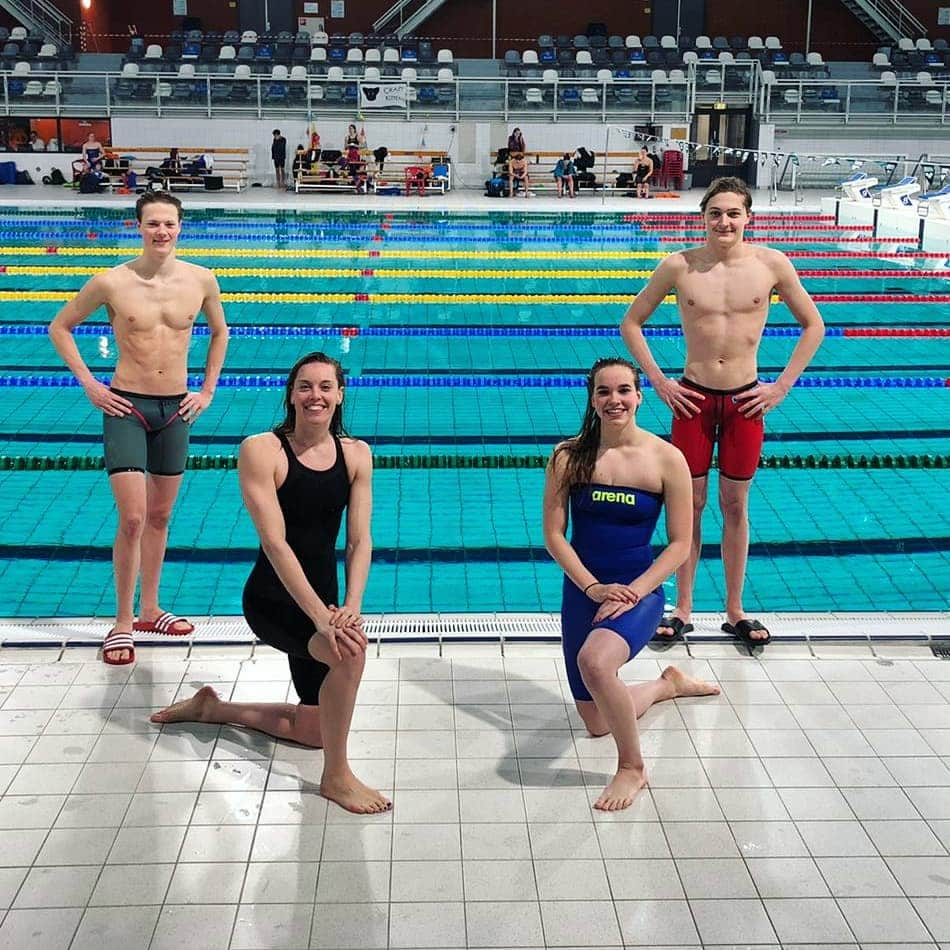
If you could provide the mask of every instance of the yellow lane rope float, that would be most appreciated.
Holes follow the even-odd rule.
[[[181,247],[182,256],[238,258],[242,257],[338,259],[342,257],[376,259],[387,258],[394,259],[531,260],[564,260],[564,251],[530,250],[526,251],[486,250],[461,251],[457,250],[355,249],[272,249],[258,250],[220,247],[210,248]],[[19,256],[73,256],[88,257],[99,256],[133,258],[139,254],[138,248],[103,247],[99,246],[73,247],[0,247],[0,255]],[[571,260],[658,260],[668,256],[668,252],[648,251],[589,251],[571,250]]]
[[[376,304],[407,303],[430,304],[497,303],[520,304],[629,304],[634,295],[628,294],[461,294],[335,293],[237,293],[223,292],[222,297],[223,302],[300,303],[333,303],[360,302]],[[40,302],[69,300],[75,295],[75,291],[0,291],[0,301]],[[664,298],[664,303],[676,303],[677,297],[671,294]],[[780,303],[779,295],[772,295],[771,302]]]
[[[649,270],[630,271],[599,269],[546,270],[536,269],[501,270],[407,269],[385,268],[362,269],[358,268],[243,268],[217,267],[214,272],[220,277],[307,278],[377,278],[396,279],[400,278],[461,280],[500,279],[648,279],[654,272]],[[70,275],[87,276],[107,271],[108,267],[94,266],[6,265],[1,272],[9,275],[43,276],[48,275]]]

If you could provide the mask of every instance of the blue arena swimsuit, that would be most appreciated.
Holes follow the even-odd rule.
[[[663,503],[662,494],[630,487],[595,484],[574,486],[570,494],[571,544],[583,563],[601,583],[629,583],[642,574],[654,561],[651,540]],[[565,575],[562,598],[562,642],[570,689],[575,700],[591,701],[592,697],[582,679],[577,662],[578,654],[594,626],[593,618],[600,606],[586,595]],[[612,630],[629,645],[629,659],[636,655],[653,636],[663,613],[664,596],[658,588],[646,596],[633,608],[615,619],[600,621],[595,628]]]

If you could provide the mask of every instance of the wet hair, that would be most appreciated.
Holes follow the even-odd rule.
[[[580,429],[577,435],[561,444],[555,451],[552,461],[563,451],[567,457],[564,479],[564,485],[569,490],[576,485],[589,484],[592,478],[601,437],[601,421],[592,404],[597,374],[603,369],[613,366],[624,366],[632,372],[636,391],[641,393],[640,371],[631,361],[617,357],[610,357],[597,360],[590,369],[586,382],[587,395],[586,406]]]
[[[734,193],[742,196],[747,211],[751,213],[752,207],[752,195],[746,182],[737,177],[721,177],[712,181],[700,201],[700,209],[704,214],[708,203],[714,196],[723,193]]]
[[[297,378],[302,368],[307,365],[317,363],[328,365],[334,368],[337,385],[342,389],[345,387],[345,376],[343,368],[338,361],[320,351],[314,351],[300,358],[291,369],[288,375],[285,392],[285,418],[273,431],[278,434],[290,435],[294,432],[296,420],[296,410],[292,403],[292,397]],[[336,408],[331,419],[329,428],[331,435],[338,436],[348,436],[342,421],[342,401]]]
[[[271,135],[278,136],[281,134],[280,129],[274,129]]]
[[[177,211],[179,223],[183,217],[183,210],[181,202],[177,197],[165,191],[146,191],[137,201],[135,206],[136,218],[139,223],[142,221],[144,210],[149,204],[160,203],[173,206]]]

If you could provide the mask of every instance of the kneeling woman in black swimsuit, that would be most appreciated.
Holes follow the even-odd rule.
[[[200,721],[243,725],[282,739],[324,749],[324,766],[320,792],[353,813],[374,813],[388,810],[392,803],[378,791],[363,784],[351,771],[347,757],[347,739],[365,661],[366,642],[360,610],[371,559],[370,531],[372,459],[368,444],[345,436],[342,421],[344,378],[339,363],[322,353],[311,353],[299,360],[288,375],[285,419],[274,431],[248,437],[240,447],[239,472],[242,496],[260,537],[261,549],[244,590],[243,607],[247,622],[260,639],[288,655],[292,679],[300,704],[223,702],[208,685],[191,698],[152,715],[152,722]],[[346,513],[346,590],[343,602],[339,604],[335,547],[344,509]]]

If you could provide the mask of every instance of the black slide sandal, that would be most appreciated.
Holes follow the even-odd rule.
[[[734,637],[751,649],[768,644],[771,640],[770,632],[757,620],[742,619],[734,625],[727,622],[721,625],[722,631]],[[767,635],[763,638],[752,638],[752,632],[763,632]]]
[[[678,641],[683,639],[683,635],[687,633],[693,632],[694,628],[691,623],[687,623],[675,616],[666,616],[661,619],[654,637],[656,641],[669,643]],[[668,628],[672,630],[673,634],[662,634],[658,631],[663,628]]]

